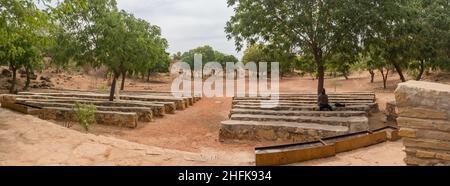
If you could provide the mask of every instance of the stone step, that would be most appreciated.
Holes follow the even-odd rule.
[[[92,104],[96,106],[113,107],[141,107],[148,108],[152,109],[153,115],[154,116],[159,117],[163,117],[166,112],[167,108],[167,107],[161,104],[152,104],[138,103],[134,103],[119,101],[110,102],[108,101],[97,101],[75,100],[42,100],[28,99],[16,98],[16,103],[37,102],[54,103],[69,104],[73,104],[76,102],[84,104]],[[169,113],[175,113],[173,111]]]
[[[317,106],[317,102],[312,102],[294,103],[288,103],[284,102],[274,103],[266,103],[262,104],[260,101],[260,103],[244,102],[239,102],[239,103],[232,106],[238,105],[257,106],[262,106],[260,105],[269,106]],[[366,105],[370,107],[374,107],[378,105],[377,103],[345,103],[346,105],[346,107],[358,105]],[[334,103],[330,103],[331,106],[334,106]]]
[[[368,130],[369,122],[367,117],[358,116],[348,117],[321,117],[299,116],[286,116],[264,115],[240,114],[232,114],[230,118],[231,120],[252,121],[274,122],[275,121],[291,122],[304,123],[314,123],[328,125],[340,126],[344,126],[348,127],[350,132],[356,132],[361,131]]]
[[[373,101],[365,100],[329,100],[330,105],[331,104],[333,103],[352,104],[367,104],[374,103]],[[317,104],[317,100],[278,100],[278,103],[283,104],[294,104],[292,105],[299,104]],[[233,100],[232,104],[259,104],[265,101],[257,100]]]
[[[375,98],[371,97],[355,97],[351,96],[347,97],[337,97],[329,96],[329,100],[354,100],[373,101],[371,102],[375,101]],[[293,96],[286,96],[284,97],[279,97],[276,99],[281,100],[317,100],[318,96],[303,96],[299,97]],[[236,97],[232,99],[235,100],[243,101],[247,100],[269,100],[273,98],[269,97]]]
[[[142,94],[153,94],[168,95],[172,95],[173,91],[164,91],[146,90],[131,90],[133,91],[127,90],[123,90],[125,91],[120,91],[121,94],[131,94],[135,93]],[[106,93],[104,92],[106,91],[94,90],[88,90],[90,91],[85,90],[67,89],[44,89],[39,92],[48,92],[52,93],[63,92],[77,92],[96,93]],[[189,97],[202,98],[199,96],[195,96],[192,92],[192,96],[187,96],[185,97]],[[109,92],[105,92],[107,93],[109,93]],[[182,91],[177,91],[180,92]]]
[[[285,107],[296,107],[292,109],[287,109],[290,110],[294,110],[299,109],[304,110],[303,107],[313,107],[314,110],[319,110],[319,109],[316,102],[312,103],[280,103],[276,104],[270,103],[262,105],[261,103],[239,103],[235,105],[233,105],[233,108],[240,108],[243,106],[251,106],[258,107],[262,108],[263,106],[265,107],[274,108],[276,111],[280,106],[282,110],[287,108]],[[379,111],[378,104],[379,103],[344,103],[347,105],[344,107],[334,107],[332,102],[330,106],[333,106],[334,111],[351,110],[359,111],[363,111],[361,107],[365,106],[369,107],[364,111],[375,113]]]
[[[120,126],[132,128],[136,128],[138,123],[138,117],[136,113],[124,112],[99,111],[96,111],[96,121],[98,124],[109,125]],[[68,108],[60,108],[46,107],[38,111],[37,115],[42,119],[46,120],[67,121],[77,121],[75,115],[75,110]]]
[[[151,108],[141,107],[115,107],[99,106],[95,106],[98,111],[104,111],[123,112],[127,112],[136,113],[138,116],[138,120],[141,121],[145,122],[149,122],[153,121],[153,111]],[[28,106],[46,108],[44,107],[61,108],[75,108],[74,104],[61,103],[47,102],[41,102],[27,101],[23,103],[23,104]]]
[[[334,112],[326,111],[282,111],[270,110],[250,109],[232,109],[229,115],[234,114],[247,114],[262,115],[266,115],[287,116],[303,116],[324,117],[342,117],[361,116],[368,116],[367,112],[361,111],[332,111]]]
[[[286,122],[277,121],[277,122],[252,121],[230,120],[222,121],[220,126],[219,137],[221,141],[232,140],[267,140],[272,141],[295,142],[313,141],[320,137],[329,137],[349,133],[349,128],[344,126],[322,125],[324,124],[310,123]]]
[[[160,107],[162,104],[165,108],[165,113],[167,113],[171,114],[175,113],[176,107],[175,103],[171,102],[158,102],[136,101],[130,101],[118,100],[111,102],[104,99],[87,98],[65,97],[46,96],[32,95],[2,95],[2,97],[5,96],[12,96],[12,98],[10,99],[31,100],[29,101],[35,100],[39,101],[52,102],[72,103],[76,101],[81,102],[97,102],[106,103],[106,104],[101,106],[117,105],[120,106],[124,105],[125,106],[131,105],[131,106]]]
[[[167,96],[174,97],[171,91],[155,91],[145,90],[143,91],[120,91],[121,96],[122,95],[146,95],[163,96]],[[42,90],[39,92],[48,93],[98,93],[105,94],[105,91],[94,90],[88,91],[83,90],[63,89],[45,89],[47,90]],[[183,96],[183,99],[187,99],[189,101],[189,105],[191,105],[199,100],[200,100],[201,97],[197,96]]]
[[[327,92],[328,95],[375,95],[375,93],[374,92],[366,91],[364,92]],[[277,94],[282,95],[317,95],[317,93],[309,92],[305,93],[291,92],[280,92]]]
[[[272,107],[262,107],[259,105],[244,105],[238,104],[233,106],[233,109],[250,109],[269,110],[274,110],[293,111],[319,111],[319,107],[316,105],[310,105],[296,106],[292,106],[280,105]],[[362,111],[369,112],[371,108],[367,105],[351,105],[349,106],[343,107],[339,107],[335,108],[335,111]]]
[[[146,101],[154,101],[169,102],[173,102],[176,104],[176,108],[179,110],[183,110],[188,106],[188,102],[181,98],[176,98],[165,96],[122,96],[121,94],[120,99],[123,100]],[[91,93],[79,93],[81,94],[73,93],[45,93],[25,92],[19,92],[19,95],[38,95],[45,96],[66,97],[70,97],[87,98],[104,99],[108,99],[109,95],[105,94]]]
[[[14,97],[11,99],[18,98],[32,99],[39,100],[67,100],[86,101],[97,101],[106,102],[104,101],[111,102],[106,99],[89,98],[69,97],[50,96],[32,95],[2,95],[2,97],[5,96],[10,96]],[[166,108],[166,113],[174,113],[176,109],[176,106],[174,102],[170,102],[150,101],[126,101],[127,103],[146,104],[154,104],[159,105],[163,104]],[[124,102],[124,100],[117,100],[113,102]]]

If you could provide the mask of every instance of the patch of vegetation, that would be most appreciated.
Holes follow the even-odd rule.
[[[108,91],[108,87],[105,85],[101,85],[99,88],[101,92],[107,92]]]
[[[85,130],[87,132],[89,131],[89,127],[95,123],[96,119],[96,108],[94,105],[90,104],[81,104],[78,102],[76,102],[75,105],[75,115],[76,119]]]

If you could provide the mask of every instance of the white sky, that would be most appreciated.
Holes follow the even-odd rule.
[[[233,40],[227,41],[224,29],[226,23],[233,14],[233,9],[227,7],[226,0],[117,0],[119,9],[122,9],[135,15],[136,17],[144,19],[154,25],[160,26],[162,31],[162,36],[168,40],[169,44],[169,52],[174,53],[179,51],[184,52],[199,46],[208,45],[221,52],[234,55],[240,59],[243,52],[236,53]]]

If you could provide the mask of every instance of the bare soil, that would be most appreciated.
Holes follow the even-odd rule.
[[[194,163],[186,163],[185,159],[165,161],[159,163],[153,162],[148,164],[157,165],[161,164],[192,165],[210,164],[227,165],[254,165],[254,148],[258,146],[270,145],[274,143],[252,142],[233,142],[223,143],[218,140],[218,136],[220,121],[227,120],[231,105],[231,98],[220,97],[215,98],[205,98],[183,111],[179,111],[173,115],[167,115],[163,118],[149,123],[141,123],[138,128],[132,129],[94,125],[89,132],[94,135],[105,136],[114,139],[119,139],[137,143],[150,148],[167,149],[181,154],[186,153],[192,153],[204,159]],[[298,165],[404,165],[403,160],[405,155],[402,150],[403,144],[399,141],[385,143],[341,154],[335,157],[307,162]],[[371,91],[376,92],[377,101],[383,113],[385,103],[395,99],[393,93],[399,81],[396,74],[389,76],[388,89],[383,89],[381,77],[377,76],[374,83],[370,83],[368,72],[359,72],[351,75],[349,79],[339,78],[335,81],[331,79],[326,79],[326,88],[328,92]],[[97,89],[105,89],[109,79],[95,75],[69,74],[55,74],[47,73],[46,75],[51,76],[56,88],[88,90]],[[171,78],[166,75],[159,75],[151,78],[151,83],[140,79],[127,79],[126,90],[170,90]],[[315,92],[318,82],[309,77],[286,77],[281,80],[279,90],[289,92]],[[20,151],[7,151],[17,142],[1,138],[0,143],[2,151],[0,162],[10,162],[19,163],[32,162],[33,151],[38,151],[38,149],[29,150],[24,152]],[[1,125],[9,119],[17,118],[15,122],[19,122],[22,128],[29,126],[31,131],[35,125],[26,125],[29,116],[3,114],[7,119],[0,120]],[[27,142],[32,143],[41,140],[49,140],[60,135],[55,132],[48,131],[46,135],[41,135]],[[378,125],[384,125],[384,114],[378,114],[372,121]],[[17,130],[13,124],[4,129],[0,126],[2,132],[9,132]],[[5,158],[25,157],[27,153],[31,153],[27,157],[13,161]],[[82,132],[82,128],[75,124],[72,129]],[[31,122],[42,122],[35,118]],[[39,149],[47,148],[43,143]],[[0,113],[10,112],[1,109]],[[97,164],[94,160],[89,164]],[[21,156],[14,155],[19,152]],[[335,87],[332,82],[337,82]],[[113,160],[109,163],[115,164]]]

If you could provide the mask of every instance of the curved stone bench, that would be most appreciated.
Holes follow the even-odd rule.
[[[138,123],[138,117],[136,113],[132,113],[103,111],[97,111],[95,115],[96,115],[96,122],[99,124],[121,126],[132,128],[136,128]],[[76,121],[75,114],[75,110],[68,108],[62,108],[46,107],[41,109],[38,113],[38,117],[45,120],[68,121]]]
[[[107,100],[103,99],[89,98],[67,97],[48,96],[34,95],[2,95],[5,96],[9,96],[12,98],[8,98],[12,100],[18,99],[27,100],[33,100],[49,102],[54,102],[71,103],[75,101],[86,103],[84,102],[100,103],[104,103],[106,104],[101,106],[105,106],[115,105],[120,106],[140,106],[149,107],[147,106],[156,107],[160,107],[162,104],[165,108],[165,112],[161,113],[161,115],[157,113],[154,114],[161,117],[163,113],[167,113],[171,114],[175,113],[176,107],[175,103],[171,102],[155,102],[133,101],[125,101],[119,100],[111,102]]]
[[[166,112],[167,107],[165,105],[159,104],[134,103],[117,101],[112,102],[108,101],[96,101],[76,100],[43,100],[27,99],[17,98],[16,101],[17,103],[36,102],[54,103],[69,104],[75,104],[76,102],[84,104],[92,104],[96,106],[113,107],[143,107],[152,109],[153,115],[154,116],[159,117],[163,117],[163,116]]]
[[[349,132],[348,127],[342,126],[334,126],[311,123],[284,122],[280,121],[273,122],[261,121],[243,121],[229,120],[221,122],[219,134],[219,138],[221,141],[234,140],[255,140],[259,141],[263,140],[268,141],[293,142],[303,142],[317,139],[318,136],[324,137],[333,136],[337,134],[344,134]]]
[[[369,122],[367,117],[363,116],[341,117],[325,117],[303,116],[287,116],[265,115],[239,114],[232,114],[229,120],[248,121],[274,122],[281,122],[304,123],[312,123],[324,125],[335,126],[344,126],[348,128],[348,132],[355,132],[367,130],[369,129]]]
[[[104,111],[123,112],[127,112],[136,113],[138,116],[138,121],[149,122],[153,121],[153,112],[151,108],[139,107],[113,107],[99,106],[95,106],[98,111]],[[40,102],[30,101],[26,101],[22,104],[29,106],[45,108],[45,107],[58,108],[72,108],[70,109],[76,108],[74,104],[59,103],[49,102]]]
[[[288,116],[304,116],[325,117],[342,117],[361,116],[368,116],[368,114],[364,111],[332,111],[334,112],[326,111],[278,111],[270,110],[250,109],[232,109],[230,113],[231,114],[246,114],[267,115]]]

